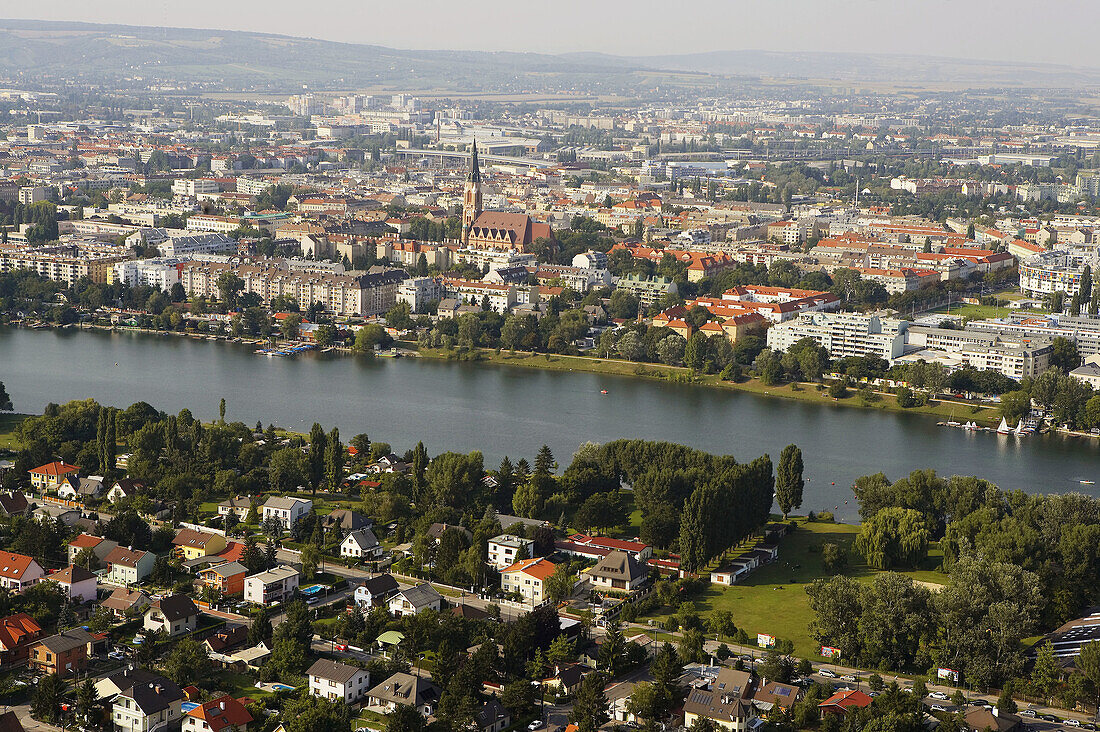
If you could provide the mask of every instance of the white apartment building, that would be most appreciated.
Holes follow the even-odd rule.
[[[206,178],[199,178],[197,179],[178,179],[173,182],[172,187],[172,193],[175,195],[195,197],[201,194],[206,194],[217,193],[220,189],[217,180]]]
[[[312,500],[291,497],[271,496],[262,507],[262,519],[266,522],[269,518],[273,518],[280,522],[284,529],[289,530],[295,523],[306,515],[312,508]]]
[[[287,565],[280,565],[269,570],[245,578],[243,597],[245,601],[261,605],[268,605],[282,601],[292,595],[299,585],[299,574],[297,570]]]
[[[172,285],[179,282],[179,271],[177,265],[183,260],[173,257],[162,257],[140,260],[129,260],[115,264],[113,268],[113,282],[118,283],[125,283],[131,287],[144,286],[153,287],[166,292],[171,289]]]
[[[802,338],[810,337],[827,350],[832,358],[841,358],[851,356],[877,356],[890,362],[904,354],[906,321],[872,315],[845,313],[812,312],[802,314],[796,319],[772,326],[767,333],[767,346],[773,350],[785,351]]]
[[[407,278],[397,287],[396,301],[407,303],[413,313],[420,313],[425,312],[428,303],[433,301],[437,302],[445,297],[445,292],[441,278],[432,277]]]
[[[925,349],[911,356],[923,360],[940,360],[927,357],[942,353],[947,358],[948,364],[957,368],[972,368],[980,370],[993,370],[1015,380],[1035,377],[1047,370],[1053,350],[1052,339],[1044,337],[1033,338],[971,330],[957,330],[913,325],[906,330],[906,341],[909,348]]]
[[[206,214],[193,214],[186,220],[186,229],[190,231],[218,232],[227,234],[241,227],[241,221],[239,218]]]
[[[518,296],[517,289],[514,285],[500,284],[454,278],[443,278],[443,286],[447,297],[453,298],[480,306],[487,296],[490,309],[500,313],[504,313],[518,302]]]
[[[526,558],[532,558],[534,542],[528,539],[508,534],[503,534],[490,539],[488,543],[488,563],[497,569],[502,570],[516,563],[521,548],[526,548]]]
[[[545,583],[556,571],[557,565],[545,558],[535,558],[521,561],[501,570],[501,587],[504,592],[510,592],[518,594],[526,604],[534,607],[542,604],[546,600]]]
[[[201,254],[216,254],[237,251],[237,242],[221,233],[184,233],[168,237],[157,245],[161,255],[168,257],[186,257]]]

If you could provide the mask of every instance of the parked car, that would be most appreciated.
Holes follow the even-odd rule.
[[[830,670],[826,669],[822,669],[818,672],[820,676],[831,678],[837,678],[838,675],[834,672]]]
[[[531,722],[526,728],[531,732],[540,729],[545,726],[545,723],[540,719]]]
[[[1065,726],[1074,727],[1081,727],[1081,722],[1076,719],[1067,719],[1064,723]]]
[[[934,699],[946,701],[950,698],[946,693],[937,691],[929,694],[929,697]]]
[[[930,707],[931,711],[945,712],[948,710],[944,706],[937,704],[931,704]]]
[[[1032,717],[1036,717],[1036,711],[1032,709],[1023,709],[1018,713],[1022,716]]]
[[[850,682],[857,682],[858,680],[856,676],[849,674],[845,674],[847,675],[841,676],[842,680]]]

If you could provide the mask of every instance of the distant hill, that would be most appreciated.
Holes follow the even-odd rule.
[[[671,72],[738,77],[774,77],[896,82],[923,82],[1002,86],[1067,87],[1100,84],[1100,70],[1051,65],[990,62],[916,56],[748,51],[624,57],[596,53],[552,54],[497,52],[415,51],[251,32],[0,19],[0,76],[57,77],[109,83],[134,78],[217,84],[232,88],[289,91],[307,84],[318,87],[365,88],[377,86],[426,90],[513,93],[532,90],[569,90],[582,86],[591,92],[628,90],[642,83],[652,86],[655,73]]]

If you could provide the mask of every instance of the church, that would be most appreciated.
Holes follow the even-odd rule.
[[[513,250],[523,253],[530,252],[535,241],[541,238],[555,240],[551,226],[547,223],[536,221],[526,214],[482,210],[481,179],[476,141],[472,149],[470,172],[464,189],[462,238],[464,247],[505,251]]]

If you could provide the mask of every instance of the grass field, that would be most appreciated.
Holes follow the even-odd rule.
[[[20,447],[14,436],[14,431],[19,424],[30,415],[4,413],[0,415],[0,450],[5,449],[15,450]]]
[[[950,310],[945,306],[925,314],[938,314],[955,316],[970,320],[1004,317],[1011,312],[1010,308],[987,305],[979,305],[964,303],[950,305]]]
[[[723,609],[732,611],[735,623],[752,637],[761,632],[793,641],[796,655],[819,659],[819,645],[810,637],[809,626],[813,616],[805,588],[816,579],[829,576],[822,564],[819,548],[824,543],[849,544],[848,568],[842,573],[861,581],[870,582],[877,572],[866,566],[850,546],[859,531],[859,525],[799,520],[799,529],[781,540],[778,560],[759,569],[739,584],[729,587],[712,585],[702,593],[692,598],[698,611],[704,615],[712,609]],[[937,569],[942,555],[937,551],[932,551],[923,569],[903,573],[921,582],[943,584],[947,576]],[[663,620],[669,616],[666,608],[657,617]]]

